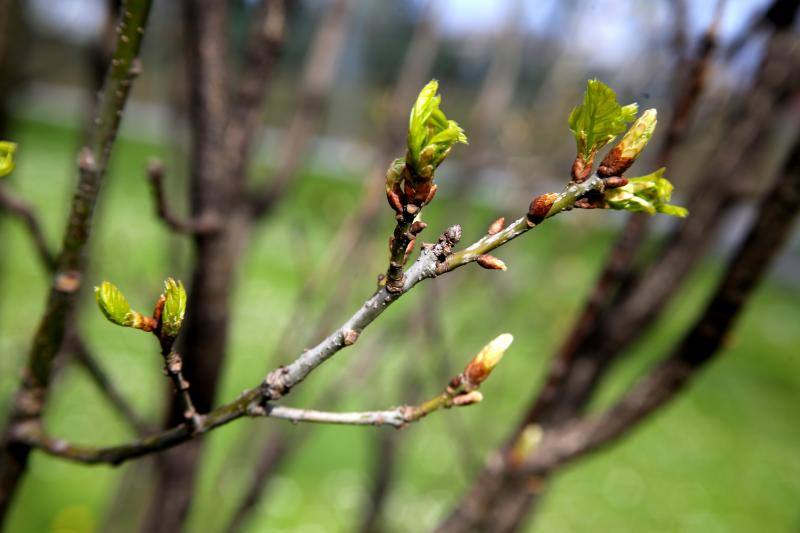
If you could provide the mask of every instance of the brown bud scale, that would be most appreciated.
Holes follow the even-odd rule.
[[[602,178],[605,178],[615,176],[620,176],[633,165],[634,159],[629,157],[622,157],[622,151],[619,145],[611,150],[602,161],[597,170],[597,174]]]
[[[558,196],[556,193],[545,193],[534,198],[530,205],[527,217],[530,222],[537,224],[544,220]]]
[[[476,261],[480,266],[486,269],[495,270],[500,270],[504,271],[508,269],[507,268],[504,262],[498,258],[489,254],[485,254],[478,257]]]
[[[487,235],[494,235],[500,232],[503,228],[505,224],[505,217],[500,217],[493,222],[489,227],[487,231]]]

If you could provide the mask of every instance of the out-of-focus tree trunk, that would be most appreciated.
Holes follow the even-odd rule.
[[[227,33],[226,2],[211,0],[184,0],[184,9],[186,60],[191,131],[191,210],[194,217],[212,217],[223,222],[217,232],[195,236],[195,267],[189,291],[193,302],[188,306],[185,330],[181,335],[186,377],[191,384],[194,403],[200,412],[207,412],[212,406],[227,339],[229,316],[229,300],[235,273],[235,267],[249,230],[246,214],[236,208],[234,201],[241,192],[244,177],[226,175],[225,156],[220,153],[228,110]],[[197,440],[165,453],[158,463],[157,481],[144,531],[179,532],[188,513],[202,441]],[[184,421],[178,402],[172,401],[166,425],[171,426]]]

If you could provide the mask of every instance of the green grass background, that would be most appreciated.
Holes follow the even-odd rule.
[[[760,287],[720,358],[707,368],[681,397],[617,445],[569,467],[557,477],[536,518],[537,532],[593,531],[778,532],[800,530],[800,301],[797,290],[771,279]],[[439,413],[401,433],[397,477],[387,508],[388,525],[392,531],[422,531],[434,525],[452,505],[536,391],[550,355],[570,327],[614,234],[601,228],[611,213],[575,213],[552,221],[500,251],[511,270],[502,274],[469,267],[419,287],[386,312],[363,336],[363,340],[322,367],[289,399],[292,405],[318,405],[315,394],[367,349],[381,362],[340,407],[365,410],[409,401],[408,366],[418,369],[424,395],[441,390],[441,354],[426,343],[419,321],[407,318],[433,302],[441,308],[442,341],[450,366],[459,367],[489,339],[507,330],[517,338],[506,359],[484,387],[485,401],[475,407]],[[263,436],[278,431],[303,431],[309,434],[275,480],[248,525],[248,531],[348,532],[356,525],[368,493],[377,432],[390,429],[329,427],[303,428],[272,420],[241,420],[207,436],[205,458],[190,519],[190,531],[221,531],[254,467],[254,455]],[[261,225],[243,262],[235,299],[230,355],[223,370],[220,402],[257,383],[268,367],[289,360],[296,351],[313,342],[297,331],[294,351],[276,355],[271,350],[287,320],[300,287],[322,257],[337,227],[359,201],[359,180],[344,181],[334,176],[306,175],[274,217]],[[181,157],[167,149],[123,138],[118,145],[99,209],[87,287],[106,279],[116,282],[136,308],[149,309],[167,275],[187,278],[191,250],[185,237],[172,237],[156,219],[143,171],[147,158],[157,154],[170,163],[171,179],[181,172]],[[151,462],[142,460],[117,468],[75,465],[36,453],[10,518],[8,532],[134,530],[148,497]],[[46,296],[47,279],[18,221],[0,222],[0,411],[5,414]],[[74,159],[80,139],[75,130],[32,122],[18,122],[14,140],[20,144],[17,170],[7,184],[37,207],[53,245],[61,231],[74,178]],[[79,327],[125,395],[150,421],[157,421],[168,391],[156,347],[151,337],[105,323],[85,290]],[[80,368],[67,363],[60,372],[48,404],[46,423],[52,434],[84,443],[111,444],[130,439],[131,433]],[[608,404],[656,359],[661,358],[699,311],[720,270],[720,260],[710,260],[701,267],[655,329],[637,344],[601,391],[596,406]],[[372,251],[348,263],[354,288],[329,319],[340,323],[370,292],[385,261],[385,241],[393,221],[388,207],[379,228],[359,244]],[[428,240],[452,221],[463,224],[465,240],[475,240],[496,215],[513,216],[525,207],[515,199],[504,213],[481,205],[455,206],[443,195],[427,210]],[[319,310],[338,282],[326,279],[310,307]],[[117,517],[105,515],[116,499],[124,502]],[[531,195],[542,187],[531,183]]]

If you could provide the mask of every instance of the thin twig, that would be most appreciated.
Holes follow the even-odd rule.
[[[314,426],[308,425],[302,428],[294,428],[289,432],[280,432],[269,436],[261,446],[253,475],[241,500],[224,530],[232,533],[241,530],[253,509],[263,498],[273,474],[292,454],[301,448],[303,442],[310,437]],[[380,344],[373,342],[371,346],[365,347],[360,357],[342,369],[339,375],[329,382],[327,386],[317,392],[315,404],[323,404],[330,407],[340,403],[348,392],[363,383],[368,377],[379,357],[381,350],[385,343]]]
[[[97,359],[80,336],[72,334],[66,344],[76,360],[87,372],[99,389],[111,404],[135,431],[138,435],[142,436],[150,432],[152,428],[148,423],[144,421],[122,394],[104,370]]]
[[[275,206],[297,174],[311,140],[323,116],[322,112],[329,96],[338,71],[339,62],[342,56],[354,10],[354,0],[334,0],[315,35],[308,58],[305,63],[299,90],[300,94],[298,108],[287,130],[281,151],[281,158],[271,179],[264,185],[262,190],[252,195],[251,202],[253,215],[257,218],[263,217]]]
[[[151,0],[127,0],[121,11],[118,27],[118,38],[113,56],[99,100],[93,125],[78,158],[79,179],[73,198],[61,249],[56,264],[55,274],[46,306],[29,354],[26,374],[18,391],[3,435],[0,456],[0,524],[5,517],[13,495],[26,468],[30,447],[13,439],[14,426],[21,423],[38,423],[45,402],[53,360],[63,345],[67,324],[73,314],[85,267],[85,252],[93,219],[94,210],[133,80],[141,70],[138,55],[150,9]]]
[[[773,258],[778,254],[789,235],[800,208],[800,143],[796,143],[775,185],[765,194],[751,227],[732,258],[726,271],[700,317],[671,354],[657,365],[613,406],[601,415],[589,417],[545,433],[541,443],[525,464],[522,470],[526,475],[544,475],[559,465],[595,450],[627,433],[649,414],[674,398],[700,369],[716,356],[759,282],[767,272]]]
[[[169,228],[178,233],[193,234],[206,234],[217,230],[221,223],[214,215],[210,214],[198,219],[188,218],[184,220],[172,211],[168,205],[167,196],[164,187],[164,177],[165,171],[163,163],[158,160],[152,160],[148,165],[147,170],[148,180],[150,184],[158,218],[164,222]]]
[[[10,214],[20,219],[27,230],[36,250],[41,262],[48,271],[54,271],[56,264],[56,257],[49,244],[33,207],[29,204],[6,189],[5,184],[0,184],[0,208]]]
[[[520,517],[543,488],[544,482],[558,467],[614,442],[636,428],[642,420],[676,396],[695,374],[718,353],[757,285],[788,236],[800,208],[800,144],[796,143],[788,160],[786,168],[772,189],[764,197],[749,230],[736,251],[704,311],[672,353],[657,365],[610,408],[601,414],[572,419],[545,430],[541,439],[530,452],[518,457],[515,450],[490,462],[461,503],[437,529],[437,533],[457,533],[484,529],[491,524],[491,530],[503,533],[514,531],[519,527]]]
[[[460,227],[454,226],[444,233],[437,244],[427,246],[406,273],[402,292],[393,293],[384,288],[380,289],[360,307],[352,317],[315,347],[304,352],[288,365],[270,372],[260,386],[245,391],[235,400],[211,411],[200,419],[195,427],[191,428],[184,424],[173,427],[158,434],[123,445],[105,448],[95,448],[72,445],[60,439],[54,439],[46,435],[38,422],[16,424],[14,435],[28,445],[39,447],[50,453],[81,462],[118,464],[124,461],[173,447],[248,414],[257,413],[271,402],[287,394],[315,369],[343,348],[353,344],[361,332],[395,301],[422,281],[450,271],[476,260],[475,251],[488,252],[537,226],[545,219],[571,208],[587,192],[603,188],[602,181],[596,175],[579,184],[570,183],[562,193],[549,195],[553,199],[552,208],[536,222],[526,215],[497,234],[483,238],[466,249],[447,256],[444,252],[451,249],[460,238]],[[446,398],[438,397],[420,406],[411,416],[421,417],[448,404]]]
[[[257,127],[261,120],[261,104],[264,99],[274,68],[282,52],[285,41],[287,9],[295,0],[262,0],[256,9],[246,47],[238,86],[231,103],[230,116],[225,127],[223,153],[228,158],[232,176],[241,177],[246,176],[246,168]]]

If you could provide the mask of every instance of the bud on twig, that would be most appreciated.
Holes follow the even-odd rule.
[[[15,143],[4,141],[0,141],[0,178],[9,174],[15,169],[14,155],[18,145]]]
[[[576,182],[583,182],[591,175],[591,171],[597,152],[614,139],[614,137],[624,132],[628,123],[634,120],[638,109],[636,103],[622,106],[617,102],[616,95],[612,89],[597,79],[588,81],[586,90],[581,104],[573,109],[569,117],[569,126],[576,140],[577,154],[572,169],[572,180]]]
[[[401,184],[403,180],[403,174],[405,170],[405,161],[402,159],[395,159],[392,163],[387,171],[386,178],[386,191],[388,203],[398,214],[402,214],[403,210],[403,202]]]
[[[645,176],[629,179],[628,185],[604,191],[605,203],[608,208],[636,212],[645,212],[649,214],[662,213],[682,218],[688,216],[688,212],[684,207],[668,204],[670,200],[673,186],[667,179],[663,178],[664,167],[655,172]]]
[[[603,182],[605,189],[611,189],[624,186],[628,184],[629,180],[627,178],[616,176],[611,176],[613,177],[604,178]]]
[[[657,113],[655,109],[648,109],[638,118],[616,146],[608,153],[598,167],[597,174],[601,177],[621,176],[633,163],[643,151],[653,134],[657,123]]]
[[[535,225],[541,223],[547,216],[553,204],[558,197],[558,193],[545,193],[534,198],[529,207],[527,218],[530,223]]]
[[[107,281],[102,283],[99,287],[95,287],[95,298],[101,311],[108,321],[124,327],[129,327],[146,331],[153,331],[156,326],[156,322],[153,318],[145,316],[131,309],[130,305],[119,289],[114,285]]]
[[[417,235],[423,231],[427,226],[427,224],[421,220],[417,220],[411,224],[410,229],[409,227],[409,232],[414,235]]]
[[[438,87],[438,81],[432,79],[420,92],[411,112],[409,120],[407,164],[411,166],[414,174],[424,179],[432,178],[432,173],[447,156],[454,145],[458,143],[467,143],[467,138],[462,128],[454,121],[448,120],[440,108],[441,96],[437,95]]]
[[[186,305],[187,297],[183,284],[179,281],[176,282],[173,278],[168,278],[165,282],[165,291],[164,295],[165,299],[161,320],[161,331],[162,335],[168,338],[176,338],[179,332],[184,318]]]
[[[476,261],[480,266],[486,269],[490,269],[506,271],[507,268],[504,262],[498,258],[488,254],[485,254],[478,257]]]
[[[475,404],[479,403],[483,400],[483,396],[481,392],[476,390],[475,390],[462,394],[456,395],[453,399],[453,405],[461,407]]]
[[[500,232],[503,228],[505,224],[505,217],[500,217],[493,222],[489,227],[487,231],[487,235],[494,235]]]
[[[413,251],[416,241],[416,239],[411,239],[408,243],[404,252],[403,262],[406,263],[410,255]]]
[[[436,94],[438,90],[438,81],[432,80],[420,92],[410,114],[407,141],[407,150],[405,159],[395,159],[386,174],[386,190],[388,203],[399,214],[403,214],[403,205],[409,215],[408,206],[410,205],[417,209],[431,202],[438,187],[433,183],[434,173],[437,168],[448,155],[453,146],[458,143],[467,143],[467,139],[461,127],[454,121],[448,120],[440,108],[441,97]]]
[[[484,347],[470,362],[465,369],[463,373],[469,388],[477,388],[482,382],[486,380],[494,368],[499,362],[513,341],[513,335],[505,333],[499,336]]]

